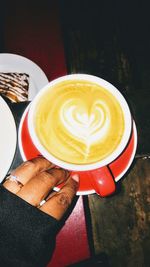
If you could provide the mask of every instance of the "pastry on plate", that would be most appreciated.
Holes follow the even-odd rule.
[[[1,94],[8,98],[13,102],[19,102],[26,101],[28,100],[29,82],[29,75],[25,73],[9,72],[0,72],[0,94]]]

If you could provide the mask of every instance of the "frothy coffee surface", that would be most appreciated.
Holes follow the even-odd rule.
[[[51,88],[43,95],[36,108],[35,125],[36,132],[41,143],[53,156],[66,162],[76,164],[90,164],[104,159],[107,157],[116,149],[120,142],[124,132],[124,116],[120,105],[117,99],[109,92],[104,88],[92,82],[75,80],[61,82]]]

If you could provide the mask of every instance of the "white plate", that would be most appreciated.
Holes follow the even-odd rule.
[[[42,69],[36,64],[32,61],[22,56],[14,54],[5,53],[1,53],[0,56],[0,72],[23,72],[27,74],[29,74],[30,78],[29,85],[29,95],[28,100],[32,100],[34,97],[42,87],[43,87],[48,83],[48,79]]]
[[[3,180],[7,173],[8,172],[13,160],[16,148],[17,138],[17,134],[15,122],[12,113],[7,104],[3,99],[4,98],[0,97],[0,182]]]

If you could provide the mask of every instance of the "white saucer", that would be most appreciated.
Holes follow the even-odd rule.
[[[32,100],[39,90],[48,83],[48,79],[42,69],[36,64],[32,61],[28,59],[25,57],[19,55],[6,53],[1,53],[0,56],[0,72],[23,72],[27,74],[29,74],[30,78],[29,85],[29,95],[28,100]]]
[[[3,99],[4,98],[0,97],[0,182],[4,179],[7,173],[8,172],[13,160],[16,148],[17,138],[17,134],[16,127],[15,123],[14,118],[10,109],[7,104]]]

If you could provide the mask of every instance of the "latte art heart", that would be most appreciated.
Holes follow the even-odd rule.
[[[124,131],[124,115],[121,107],[117,99],[109,92],[104,88],[99,85],[92,82],[81,80],[68,80],[57,84],[54,86],[42,96],[37,106],[35,120],[35,129],[40,142],[50,154],[63,161],[74,164],[88,164],[96,162],[106,158],[118,147],[122,138]]]
[[[104,137],[109,129],[110,116],[109,111],[106,104],[99,100],[94,103],[93,102],[93,107],[91,112],[88,112],[89,108],[82,110],[82,105],[81,107],[78,105],[74,105],[73,100],[69,100],[69,101],[65,103],[62,107],[60,111],[60,115],[61,121],[64,126],[71,135],[78,139],[83,141],[87,146],[91,145]],[[86,103],[83,103],[84,107]]]

